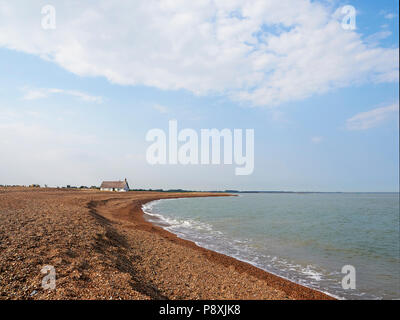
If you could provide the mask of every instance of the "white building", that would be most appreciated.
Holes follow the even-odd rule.
[[[100,190],[103,191],[111,191],[124,192],[129,191],[129,186],[126,178],[124,181],[103,181],[100,187]]]

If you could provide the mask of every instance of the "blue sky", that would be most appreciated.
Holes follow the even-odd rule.
[[[264,1],[234,1],[230,4],[166,1],[161,6],[155,2],[108,3],[100,1],[97,7],[72,1],[67,4],[53,0],[57,15],[56,30],[42,30],[40,9],[47,2],[0,1],[0,184],[99,185],[101,181],[128,178],[132,188],[232,189],[320,191],[399,191],[398,58],[398,4],[393,1],[327,1],[317,2],[299,1],[295,9],[286,1],[272,1],[267,7]],[[145,141],[146,132],[154,127],[167,130],[170,119],[177,119],[179,129],[190,128],[197,130],[206,128],[255,129],[255,169],[251,176],[235,176],[233,165],[148,165],[145,156],[149,143]],[[357,9],[356,30],[342,30],[340,7],[351,4]],[[242,19],[233,18],[232,12],[241,12]]]

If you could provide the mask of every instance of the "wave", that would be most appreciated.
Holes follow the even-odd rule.
[[[252,265],[263,270],[291,281],[323,292],[338,299],[344,298],[334,293],[321,290],[321,281],[325,280],[325,272],[319,271],[312,265],[302,266],[281,258],[274,255],[269,255],[255,250],[251,239],[233,239],[219,230],[214,230],[212,225],[192,219],[183,219],[162,214],[155,210],[158,203],[165,201],[173,201],[178,199],[163,199],[154,201],[144,204],[142,207],[143,212],[147,215],[146,219],[183,239],[192,241],[198,245],[207,249],[230,256],[234,258]]]
[[[201,205],[194,210],[194,214],[188,217],[187,212],[192,207],[192,203],[179,203],[178,205],[165,203],[171,201],[184,201],[180,199],[161,199],[144,204],[142,208],[146,219],[183,239],[191,241],[204,248],[227,255],[290,281],[322,292],[338,299],[381,299],[385,296],[375,289],[370,288],[363,282],[363,287],[356,290],[343,290],[341,283],[344,274],[330,263],[336,264],[334,257],[319,264],[310,263],[316,256],[308,258],[309,250],[304,255],[300,246],[299,252],[297,247],[282,245],[272,239],[267,240],[263,235],[256,235],[251,232],[236,232],[234,227],[241,220],[228,212],[234,207],[224,207],[214,199],[210,199],[213,212],[221,212],[221,217],[202,215],[202,208],[207,212],[207,203],[202,199]],[[225,228],[223,224],[228,224],[232,228]]]

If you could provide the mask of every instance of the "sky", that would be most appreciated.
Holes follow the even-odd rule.
[[[397,1],[356,1],[256,0],[186,1],[182,0],[144,1],[14,1],[0,0],[0,184],[21,185],[37,184],[53,186],[100,185],[101,181],[128,179],[131,188],[214,190],[368,191],[385,192],[399,191],[399,66],[398,39],[399,9]],[[178,129],[254,129],[254,170],[251,175],[235,176],[235,165],[150,165],[146,159],[146,151],[150,144],[145,138],[149,130],[159,128],[168,133],[169,120],[177,120]],[[355,7],[355,29],[342,27],[350,22],[341,10],[346,4]],[[55,10],[55,26],[49,18],[49,11],[41,11],[49,3]]]

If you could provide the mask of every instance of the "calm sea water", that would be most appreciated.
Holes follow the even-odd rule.
[[[399,216],[399,193],[383,193],[295,194],[241,194],[237,197],[192,198],[155,201],[144,206],[147,219],[162,226],[181,237],[195,242],[201,246],[236,258],[283,277],[341,298],[352,299],[400,299]],[[356,289],[343,289],[341,283],[344,276],[341,271],[344,265],[353,265],[356,270]]]

